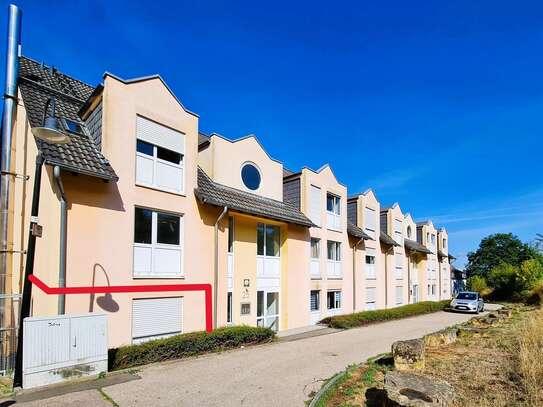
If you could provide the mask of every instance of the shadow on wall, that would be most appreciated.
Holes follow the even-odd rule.
[[[99,307],[105,311],[109,312],[114,313],[119,311],[119,304],[115,301],[110,292],[105,294],[97,297],[96,299],[96,303]],[[105,276],[107,282],[107,286],[110,286],[109,276],[103,266],[97,263],[96,263],[93,268],[92,286],[95,287],[96,273],[98,269],[101,273]],[[89,313],[94,311],[95,294],[90,294],[89,303]]]

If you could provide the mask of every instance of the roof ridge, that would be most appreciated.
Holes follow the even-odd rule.
[[[56,72],[70,79],[78,82],[95,90],[96,86],[90,85],[90,84],[72,76],[67,74],[53,66],[48,66],[50,65],[45,64],[45,62],[40,62],[32,58],[25,55],[20,55],[19,58],[21,59],[25,59],[41,66],[47,67],[48,68],[55,69]]]

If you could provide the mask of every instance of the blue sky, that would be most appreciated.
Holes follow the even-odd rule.
[[[476,248],[481,238],[495,232],[513,232],[527,242],[543,229],[543,51],[543,2],[477,1],[436,2],[399,0],[386,2],[207,2],[19,1],[23,14],[23,53],[92,84],[97,84],[105,70],[126,78],[159,73],[188,108],[198,113],[202,132],[218,132],[232,139],[255,133],[270,154],[293,170],[305,165],[316,169],[328,161],[340,180],[354,193],[372,187],[383,205],[398,201],[405,212],[411,212],[416,219],[430,218],[449,229],[451,251],[459,257],[457,265],[463,265],[465,253]]]

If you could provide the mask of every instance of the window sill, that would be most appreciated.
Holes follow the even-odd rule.
[[[332,277],[328,276],[327,279],[328,280],[341,280],[343,279],[342,276],[338,277],[334,277],[336,276]]]
[[[366,280],[375,281],[378,279],[375,277],[366,277]]]
[[[148,280],[153,279],[170,279],[168,280],[175,279],[179,279],[184,280],[186,276],[182,275],[178,275],[174,276],[168,275],[132,275],[132,278],[140,280],[144,279]]]
[[[178,192],[173,190],[170,190],[162,188],[152,185],[144,184],[136,182],[135,185],[138,187],[166,193],[178,196],[185,197],[186,197],[186,195],[185,191]]]
[[[311,276],[310,279],[313,280],[322,280],[322,276]]]

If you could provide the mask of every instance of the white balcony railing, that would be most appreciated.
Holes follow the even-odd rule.
[[[327,277],[330,279],[338,279],[342,278],[341,261],[328,260],[327,263]]]
[[[310,275],[311,279],[320,279],[321,277],[320,267],[320,263],[319,259],[311,259],[310,264]]]

